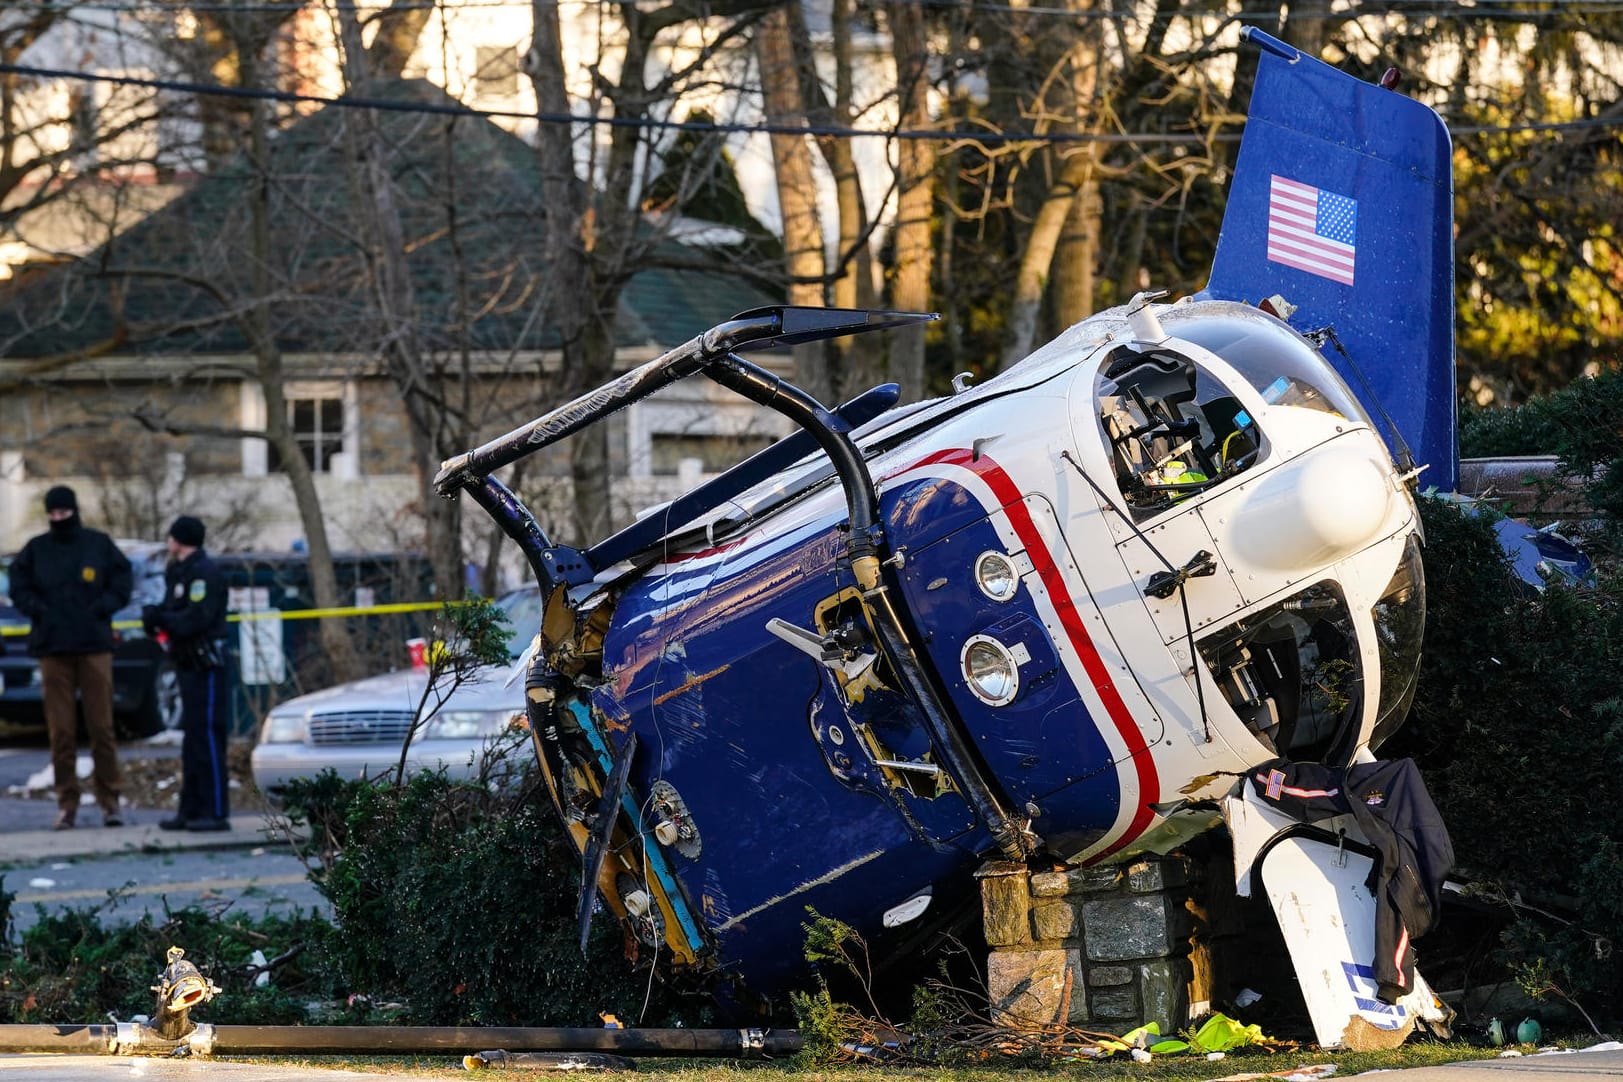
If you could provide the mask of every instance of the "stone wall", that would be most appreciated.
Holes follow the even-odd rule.
[[[1121,1032],[1155,1020],[1163,1033],[1174,1033],[1209,1008],[1211,971],[1205,941],[1205,920],[1194,898],[1194,865],[1184,857],[1147,857],[1128,864],[1032,873],[1020,864],[988,863],[977,874],[981,884],[985,933],[989,947],[988,984],[993,1014],[1002,1024],[1018,1026],[1064,1024],[1097,1031]]]

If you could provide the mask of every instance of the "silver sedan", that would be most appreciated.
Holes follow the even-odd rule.
[[[390,775],[398,766],[402,744],[410,733],[429,678],[427,668],[406,668],[293,698],[272,708],[263,721],[251,759],[255,784],[273,805],[279,803],[289,780],[312,777],[330,768],[342,776],[378,778]],[[510,592],[498,601],[514,631],[510,646],[511,664],[477,669],[453,689],[431,693],[423,712],[426,718],[412,737],[407,755],[407,773],[443,767],[453,778],[475,777],[488,754],[501,753],[521,761],[532,756],[528,739],[522,737],[524,716],[521,654],[539,623],[539,593],[533,588]]]

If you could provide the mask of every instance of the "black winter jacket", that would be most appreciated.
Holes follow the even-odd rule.
[[[130,562],[105,533],[79,525],[64,537],[49,532],[30,539],[9,568],[12,604],[31,621],[28,650],[32,656],[73,655],[111,652],[114,642],[110,618],[130,601],[132,578]]]
[[[206,552],[199,548],[182,560],[169,562],[165,571],[165,596],[161,605],[145,610],[144,615],[150,624],[167,632],[169,636],[168,651],[176,667],[189,670],[222,667],[225,663],[224,639],[227,635],[227,592],[223,575]]]
[[[1354,764],[1344,770],[1313,763],[1274,762],[1250,771],[1256,794],[1286,814],[1306,823],[1349,812],[1378,852],[1367,885],[1376,898],[1376,955],[1372,964],[1381,999],[1390,1004],[1413,989],[1414,955],[1412,941],[1434,928],[1440,915],[1441,891],[1455,858],[1447,830],[1412,759]]]

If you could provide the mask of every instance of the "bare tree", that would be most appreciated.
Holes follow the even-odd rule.
[[[665,239],[643,221],[638,188],[647,179],[643,166],[651,149],[648,122],[660,120],[689,89],[730,83],[718,70],[771,0],[722,0],[702,10],[678,1],[651,6],[620,5],[595,44],[599,54],[591,69],[591,88],[578,115],[614,119],[603,144],[588,143],[583,172],[578,167],[573,126],[548,120],[540,125],[536,144],[546,215],[546,246],[553,263],[548,321],[560,340],[564,373],[572,391],[605,383],[614,371],[618,307],[631,276],[656,261]],[[540,113],[553,118],[577,113],[568,80],[558,2],[533,0],[533,40],[525,62]],[[598,426],[571,440],[575,533],[582,537],[600,534],[610,521],[608,427]],[[656,44],[692,28],[703,40],[690,59],[673,51],[676,61],[657,73],[653,62]],[[581,133],[595,133],[594,126],[582,124]]]
[[[417,332],[414,286],[407,265],[406,241],[386,147],[373,110],[356,108],[345,113],[345,134],[353,168],[351,180],[367,277],[382,337],[377,345],[392,379],[401,393],[409,421],[408,428],[430,558],[441,597],[459,597],[462,587],[462,559],[458,504],[435,498],[431,482],[440,462],[470,440],[467,425],[445,424],[449,412]],[[362,24],[354,3],[344,0],[337,5],[345,80],[350,89],[375,85],[368,66],[373,62],[362,42]]]
[[[787,301],[797,305],[820,306],[825,303],[825,258],[823,229],[818,207],[810,137],[789,132],[774,132],[771,139],[788,277]],[[760,21],[754,37],[766,118],[776,126],[805,125],[807,118],[791,18],[794,5],[785,5],[768,12]],[[820,400],[831,401],[839,388],[821,343],[802,344],[794,349],[797,383]],[[844,198],[850,199],[849,187],[855,183],[854,169],[849,169],[849,146],[845,147],[838,178]]]
[[[935,149],[931,141],[905,137],[897,141],[897,206],[894,228],[893,307],[904,310],[924,310],[929,308],[933,249],[930,236],[934,214]],[[897,83],[898,124],[904,132],[923,132],[932,127],[930,57],[923,7],[905,0],[887,5]],[[924,326],[918,325],[897,332],[891,344],[892,356],[891,375],[911,397],[922,393],[924,385]]]

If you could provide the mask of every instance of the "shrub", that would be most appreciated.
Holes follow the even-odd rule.
[[[1623,857],[1613,839],[1623,836],[1623,696],[1617,676],[1623,656],[1623,580],[1603,569],[1597,588],[1580,592],[1555,585],[1536,595],[1516,588],[1487,518],[1443,501],[1421,500],[1427,538],[1425,554],[1428,606],[1421,679],[1407,725],[1380,751],[1384,757],[1415,756],[1452,831],[1459,866],[1498,898],[1525,902],[1504,941],[1505,958],[1542,982],[1614,1016],[1623,1005],[1623,971],[1610,940],[1623,925]]]
[[[1557,423],[1551,415],[1547,399],[1536,399],[1522,405],[1488,409],[1473,408],[1462,411],[1459,418],[1459,454],[1465,458],[1494,457],[1555,454],[1559,438]]]
[[[1618,531],[1623,522],[1623,370],[1613,370],[1591,378],[1581,379],[1555,394],[1507,409],[1470,411],[1462,415],[1460,426],[1460,454],[1465,457],[1541,454],[1557,455],[1559,470],[1569,481],[1586,489],[1589,506],[1599,513],[1599,519],[1586,525],[1593,550],[1615,557],[1623,554],[1623,538]]]
[[[7,933],[0,945],[0,1023],[85,1023],[105,1021],[109,1012],[122,1021],[153,1012],[152,987],[165,962],[165,953],[170,945],[181,945],[195,964],[222,989],[223,994],[197,1012],[198,1019],[227,1024],[279,1024],[305,1021],[304,1001],[330,994],[321,960],[331,928],[321,920],[302,915],[244,918],[188,906],[156,920],[148,914],[130,923],[103,923],[99,906],[45,915],[15,941],[9,934],[11,896],[0,889],[0,928]],[[273,984],[256,988],[251,960],[256,949],[276,963]]]
[[[648,952],[634,969],[617,922],[605,911],[596,919],[586,958],[577,943],[578,858],[562,833],[542,782],[534,774],[510,789],[450,780],[441,771],[414,775],[400,788],[340,780],[330,775],[289,787],[289,811],[310,823],[324,865],[313,874],[344,933],[335,940],[330,959],[349,990],[404,1001],[408,1020],[417,1024],[596,1025],[599,1012],[612,1012],[628,1023],[652,1026],[705,1021],[708,997],[685,997],[649,972]]]

